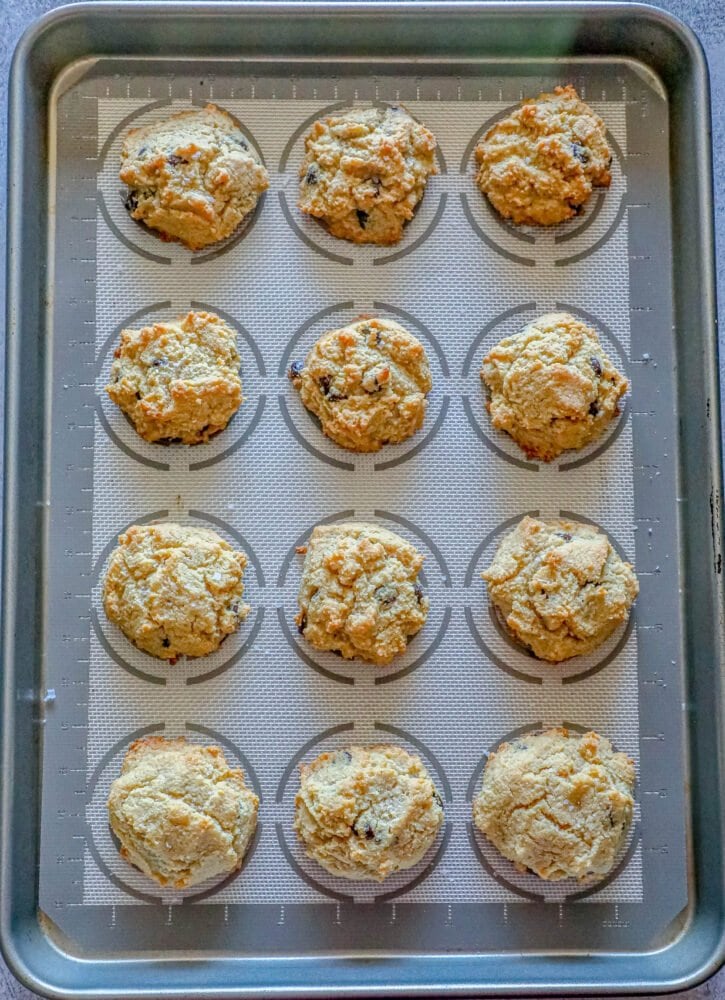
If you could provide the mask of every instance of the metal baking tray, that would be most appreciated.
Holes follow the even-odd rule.
[[[14,56],[10,101],[6,451],[3,593],[3,689],[0,937],[5,957],[17,976],[35,991],[51,996],[332,996],[651,992],[690,986],[713,972],[723,957],[722,549],[720,424],[717,373],[707,70],[698,42],[684,26],[660,10],[635,4],[527,3],[244,4],[92,3],[57,9],[27,31]],[[88,476],[93,443],[95,368],[96,127],[93,96],[76,90],[75,110],[62,109],[60,98],[106,59],[115,59],[125,97],[159,100],[151,81],[196,78],[224,80],[250,81],[268,98],[279,97],[270,79],[301,89],[317,74],[340,81],[340,97],[377,98],[365,85],[375,71],[407,81],[413,100],[471,99],[472,81],[495,77],[508,100],[513,80],[577,76],[599,86],[613,64],[632,85],[622,104],[643,138],[628,151],[629,209],[640,213],[628,229],[629,308],[640,348],[661,333],[673,349],[662,371],[643,353],[636,373],[633,502],[641,530],[634,548],[643,589],[637,613],[638,808],[646,818],[641,846],[642,896],[620,905],[605,895],[574,906],[556,896],[521,903],[409,902],[374,897],[351,904],[339,893],[324,905],[184,906],[114,906],[86,897],[81,868],[90,846],[85,811],[103,762],[89,763],[87,679],[94,626],[89,600],[95,541],[89,528],[93,493]],[[88,167],[66,187],[54,172],[65,142]],[[556,236],[551,267],[577,260],[576,241]],[[43,788],[42,753],[58,748],[57,782]],[[505,238],[503,256],[525,269],[530,247]],[[458,205],[490,250],[485,228],[461,193]],[[665,622],[657,587],[680,583]],[[324,255],[344,278],[346,247]],[[667,771],[673,743],[685,780]],[[146,247],[147,259],[164,264],[163,249]],[[462,375],[469,374],[479,340],[473,342]],[[53,896],[53,878],[73,894]],[[58,845],[49,881],[48,847]],[[660,162],[646,163],[653,148],[661,149]],[[404,730],[375,723],[398,739]]]

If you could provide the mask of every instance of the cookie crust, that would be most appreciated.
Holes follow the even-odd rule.
[[[601,436],[619,412],[619,401],[628,389],[628,381],[616,368],[606,354],[595,330],[567,313],[550,313],[535,319],[518,334],[502,339],[482,361],[481,379],[491,395],[487,405],[493,426],[507,432],[530,458],[548,462],[568,450],[581,448]]]
[[[473,805],[473,818],[478,829],[521,871],[529,870],[543,879],[553,881],[572,877],[584,882],[601,878],[613,868],[632,818],[635,775],[634,763],[623,753],[614,751],[608,740],[594,732],[581,735],[557,727],[536,735],[527,735],[500,745],[488,758],[481,790]]]
[[[314,345],[302,366],[295,364],[290,369],[290,378],[306,407],[319,418],[324,433],[339,445],[355,452],[376,452],[387,443],[398,443],[410,437],[422,426],[427,406],[426,397],[432,386],[429,364],[423,345],[403,327],[391,320],[370,318],[358,320],[340,329],[327,332]]]
[[[248,559],[210,529],[164,522],[159,524],[133,525],[119,536],[118,545],[110,557],[103,587],[103,597],[106,614],[138,648],[157,658],[174,662],[180,656],[199,657],[215,652],[225,637],[235,632],[250,610],[243,600],[243,572]]]
[[[230,768],[221,749],[215,746],[202,747],[190,744],[183,738],[174,739],[152,736],[135,741],[128,750],[119,776],[111,785],[108,802],[109,822],[121,845],[120,854],[130,863],[163,886],[186,889],[212,877],[230,873],[240,868],[256,829],[259,799],[246,785],[242,769]]]
[[[305,154],[299,171],[300,183],[299,208],[322,221],[333,236],[360,244],[370,243],[384,245],[397,243],[402,237],[405,223],[409,221],[423,196],[428,177],[438,172],[435,161],[436,140],[431,132],[415,120],[400,104],[364,109],[357,108],[328,116],[315,122],[305,140]]]
[[[236,333],[216,315],[202,311],[192,311],[177,321],[155,323],[137,330],[123,329],[110,371],[110,381],[106,388],[109,398],[125,412],[141,437],[150,442],[177,441],[189,445],[205,442],[225,428],[242,403],[242,385],[239,373],[240,359],[236,344]]]
[[[261,194],[270,185],[267,172],[236,121],[229,113],[213,104],[207,104],[205,108],[179,112],[160,122],[129,130],[122,144],[120,178],[130,189],[125,204],[132,217],[158,232],[163,239],[180,242],[192,250],[200,250],[230,236],[246,216],[253,211]]]
[[[295,802],[295,829],[308,855],[333,875],[353,880],[371,880],[379,882],[398,871],[407,869],[419,862],[434,842],[444,819],[442,801],[422,761],[416,756],[393,744],[366,747],[358,746],[322,754],[310,764],[300,766],[301,779]]]
[[[630,564],[621,559],[604,533],[592,525],[566,520],[541,520],[527,516],[501,541],[490,567],[481,575],[487,584],[490,598],[510,633],[539,659],[556,662],[593,651],[627,620],[631,606],[639,590],[637,579]]]
[[[596,187],[609,187],[611,180],[610,170],[611,158],[604,122],[578,95],[574,88],[569,85],[525,101],[510,115],[490,128],[476,148],[475,154],[478,165],[476,184],[500,215],[518,224],[549,226],[558,224],[578,214]]]
[[[358,658],[380,665],[386,665],[405,650],[409,639],[424,626],[430,604],[417,579],[424,558],[411,544],[396,534],[375,524],[360,521],[316,526],[307,545],[299,593],[299,612],[295,620],[301,634],[318,650],[338,652],[344,659]]]

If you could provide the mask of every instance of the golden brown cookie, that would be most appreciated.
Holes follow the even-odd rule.
[[[360,319],[342,328],[325,333],[313,347],[303,364],[296,362],[290,368],[289,375],[305,406],[319,418],[324,433],[342,447],[358,452],[375,452],[385,444],[402,442],[416,432],[422,425],[426,409],[426,396],[432,385],[427,357],[423,345],[398,323],[382,319]]]
[[[601,435],[619,411],[618,402],[628,389],[627,379],[619,373],[606,354],[595,330],[567,313],[551,313],[534,320],[519,333],[501,340],[483,360],[481,378],[491,394],[488,406],[493,426],[508,432],[530,458],[549,461],[569,449],[581,448]]]
[[[626,621],[639,588],[632,566],[620,558],[604,533],[592,525],[564,520],[543,521],[526,515],[501,541],[491,564],[482,576],[487,583],[490,598],[509,631],[539,659],[556,662],[593,651],[608,638],[615,629]]]
[[[563,729],[551,729],[537,735],[526,735],[501,745],[488,757],[481,790],[473,804],[474,823],[500,852],[522,871],[528,869],[543,879],[554,881],[571,877],[586,881],[602,877],[612,869],[631,822],[635,776],[634,763],[623,753],[614,752],[609,741],[592,731],[580,736]]]
[[[391,874],[414,866],[432,845],[444,820],[442,801],[421,760],[398,746],[378,745],[366,747],[351,746],[346,749],[322,754],[309,765],[300,765],[301,779],[295,802],[295,829],[308,855],[333,875],[355,880],[382,881]]]
[[[156,735],[135,741],[128,750],[119,776],[111,785],[108,803],[110,826],[121,844],[120,853],[125,859],[164,886],[186,888],[240,868],[255,831],[259,799],[246,787],[243,771],[229,766],[221,749],[215,746],[205,747],[189,744],[182,738],[170,740]]]
[[[130,130],[122,143],[120,179],[130,188],[125,204],[132,217],[160,233],[163,238],[181,242],[192,250],[198,250],[229,237],[249,213],[253,211],[261,194],[269,185],[268,175],[235,119],[221,108],[209,103],[205,108],[180,112],[161,122]]]
[[[141,437],[150,442],[176,440],[189,445],[204,442],[224,428],[242,403],[242,387],[239,372],[240,364],[235,332],[215,314],[193,310],[176,322],[155,323],[137,330],[126,329],[121,332],[120,344],[115,353],[106,390],[109,396],[129,417]]]
[[[435,161],[436,140],[430,131],[418,122],[400,104],[364,109],[357,108],[331,115],[315,122],[305,140],[305,153],[300,169],[300,189],[299,208],[322,221],[333,236],[358,243],[393,244],[402,239],[404,224],[413,217],[414,211],[423,196],[428,176],[437,173]]]
[[[500,214],[518,224],[555,225],[579,213],[595,187],[609,187],[611,152],[607,142],[605,123],[582,101],[573,86],[564,86],[525,101],[510,115],[490,128],[476,148],[476,159],[479,165],[476,180],[478,187]]]
[[[110,557],[103,587],[104,606],[109,620],[120,627],[129,640],[142,650],[158,658],[174,662],[179,656],[200,657],[215,651],[226,637],[235,632],[250,610],[243,600],[243,573],[247,560],[243,553],[235,550],[212,530],[165,522],[132,526],[119,536],[118,545]]]
[[[346,659],[358,658],[384,666],[405,650],[409,639],[421,629],[426,620],[429,604],[417,579],[424,558],[411,544],[396,534],[375,524],[358,521],[316,526],[307,545],[299,593],[299,612],[295,620],[302,635],[317,649],[337,652]]]

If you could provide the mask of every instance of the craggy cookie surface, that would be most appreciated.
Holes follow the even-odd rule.
[[[409,639],[421,629],[426,620],[429,603],[417,579],[424,558],[411,544],[396,534],[376,524],[359,522],[315,526],[307,547],[299,593],[299,612],[295,620],[302,635],[317,649],[337,652],[347,659],[356,657],[384,666],[405,650]]]
[[[606,535],[590,524],[561,520],[543,521],[527,516],[501,542],[490,566],[483,574],[491,600],[511,633],[540,659],[557,662],[593,651],[620,625],[626,621],[639,588],[632,567],[618,556]]]
[[[341,446],[357,452],[378,451],[384,444],[402,442],[422,426],[426,410],[426,395],[431,389],[431,376],[425,349],[417,339],[397,323],[382,319],[361,319],[343,328],[325,333],[313,347],[302,366],[297,362],[290,367],[290,377],[305,406],[319,418],[324,433]]]
[[[234,118],[225,111],[209,103],[205,108],[180,112],[161,122],[130,130],[125,137],[121,152],[120,179],[131,189],[126,199],[126,208],[134,219],[141,221],[169,240],[177,240],[195,251],[227,238],[255,207],[260,195],[269,185],[267,172]]]
[[[435,161],[436,141],[431,132],[413,118],[399,104],[380,108],[356,109],[334,114],[315,122],[305,141],[305,153],[300,170],[299,209],[323,221],[331,235],[358,243],[392,244],[402,238],[404,224],[412,218],[415,208],[422,198],[428,177],[437,172]]]
[[[204,656],[216,650],[226,636],[235,632],[250,610],[243,600],[243,573],[247,560],[243,553],[235,550],[212,530],[166,522],[146,525],[133,525],[119,537],[119,544],[110,557],[104,583],[103,596],[106,614],[137,647],[158,658],[174,661],[181,655],[193,657]]]
[[[475,824],[503,854],[521,870],[528,869],[545,880],[556,880],[571,877],[584,881],[603,876],[613,868],[632,817],[635,774],[634,763],[623,753],[614,752],[609,741],[593,732],[581,735],[562,729],[551,729],[537,735],[527,735],[503,744],[487,760],[481,791],[472,804]]]
[[[580,448],[600,436],[619,411],[618,404],[629,385],[605,354],[595,330],[567,313],[551,313],[534,320],[519,333],[501,340],[483,360],[481,376],[490,393],[489,411],[494,426],[507,432],[531,458],[549,461],[566,450]]]
[[[479,166],[475,182],[500,214],[518,224],[555,225],[577,214],[590,196],[594,187],[609,187],[611,152],[608,146],[604,122],[581,100],[573,87],[567,86],[526,101],[510,115],[490,128],[477,147],[475,155]]]
[[[216,315],[200,311],[189,313],[179,321],[154,324],[137,330],[127,329],[122,331],[106,390],[110,398],[128,415],[141,437],[150,442],[176,440],[189,444],[204,442],[225,427],[242,402],[242,388],[239,372],[240,364],[235,332]]]
[[[170,740],[156,735],[135,741],[128,750],[119,777],[111,784],[108,806],[110,824],[120,843],[122,857],[162,885],[184,888],[195,885],[209,878],[232,872],[240,867],[256,828],[258,797],[246,787],[243,771],[229,766],[221,749],[215,746],[205,747],[189,744],[182,738]]]
[[[414,866],[432,845],[444,820],[441,798],[420,759],[395,745],[378,745],[367,747],[355,746],[321,755],[309,765],[300,765],[301,780],[295,803],[295,828],[307,854],[332,874],[350,879],[383,881],[390,874]]]

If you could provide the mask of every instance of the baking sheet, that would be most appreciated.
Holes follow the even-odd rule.
[[[375,66],[362,77],[340,63],[277,79],[262,63],[235,74],[222,64],[191,74],[187,65],[147,74],[143,65],[104,60],[58,99],[54,324],[61,331],[68,307],[84,303],[83,329],[54,345],[49,583],[61,621],[48,620],[40,901],[60,927],[107,951],[175,947],[187,937],[199,951],[214,951],[237,930],[236,949],[303,953],[331,949],[521,950],[575,947],[585,934],[589,949],[646,948],[684,906],[687,896],[676,489],[672,458],[675,414],[669,239],[651,238],[668,214],[667,107],[655,85],[622,61],[581,62],[546,72],[463,65],[456,77],[425,67]],[[515,732],[561,723],[601,731],[637,760],[639,777],[635,823],[612,877],[595,886],[548,884],[515,872],[470,826],[470,806],[488,750]],[[217,742],[244,768],[261,799],[259,832],[241,875],[184,892],[164,892],[120,860],[106,824],[105,796],[129,742],[147,731]],[[642,591],[630,624],[593,655],[554,668],[520,653],[495,627],[480,578],[501,533],[527,512],[592,520],[636,566]],[[303,857],[290,828],[297,764],[332,746],[386,739],[422,754],[445,800],[447,825],[432,852],[415,868],[374,887],[334,879]],[[214,656],[169,667],[134,649],[106,620],[98,594],[103,567],[117,536],[128,524],[158,517],[209,524],[248,553],[247,596],[253,613]],[[117,175],[118,149],[124,130],[211,98],[238,116],[270,171],[271,185],[251,223],[225,246],[196,254],[161,242],[126,217]],[[401,99],[439,138],[441,169],[399,248],[356,247],[333,239],[294,208],[302,137],[312,120],[332,107]],[[592,323],[633,384],[622,417],[601,442],[547,466],[530,462],[487,420],[478,372],[486,348],[551,309],[565,309]],[[293,552],[316,522],[351,517],[380,520],[422,548],[431,609],[427,625],[400,659],[384,670],[317,653],[297,636],[292,621],[301,560]],[[472,149],[483,130],[521,97],[569,80],[606,120],[615,152],[612,188],[596,195],[576,222],[544,232],[511,229],[491,212],[473,184]],[[224,315],[239,332],[245,405],[226,431],[205,447],[155,446],[142,442],[102,391],[120,329],[202,306]],[[415,438],[374,455],[354,456],[326,440],[285,379],[288,361],[303,357],[317,336],[364,311],[398,319],[425,343],[435,379],[425,426]],[[643,684],[660,689],[658,709],[643,728],[638,710]],[[64,547],[63,517],[87,526],[84,551]],[[68,687],[75,693],[75,720],[67,720]],[[648,283],[630,280],[646,260]],[[75,225],[80,251],[67,247]]]

